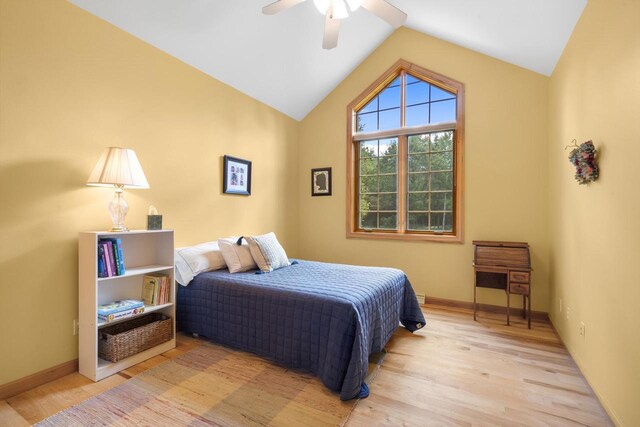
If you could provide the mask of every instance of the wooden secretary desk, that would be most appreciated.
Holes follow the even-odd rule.
[[[474,259],[473,264],[475,276],[474,297],[474,320],[476,320],[477,304],[477,287],[504,290],[507,296],[507,325],[510,325],[510,294],[523,295],[523,317],[528,317],[528,328],[531,329],[531,288],[530,281],[532,268],[531,270],[529,247],[527,243],[523,242],[481,241],[473,241],[474,249]]]

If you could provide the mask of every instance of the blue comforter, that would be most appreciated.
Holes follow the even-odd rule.
[[[299,261],[293,265],[265,274],[258,274],[254,271],[231,274],[226,270],[201,273],[186,287],[178,286],[177,321],[178,329],[199,334],[219,343],[254,353],[290,367],[307,370],[317,375],[329,389],[340,392],[340,398],[346,400],[367,394],[364,382],[368,367],[368,355],[381,351],[401,322],[411,332],[424,326],[425,320],[410,282],[402,271],[390,268],[353,266],[306,261]]]

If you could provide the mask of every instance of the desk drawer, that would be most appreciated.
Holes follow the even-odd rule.
[[[530,279],[530,273],[528,272],[516,271],[510,271],[509,274],[509,278],[511,282],[519,282],[528,283]]]
[[[530,288],[529,284],[514,283],[510,283],[510,293],[515,294],[525,295],[529,295],[529,292]]]

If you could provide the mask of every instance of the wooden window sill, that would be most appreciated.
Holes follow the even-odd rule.
[[[422,241],[428,241],[450,243],[463,243],[463,238],[459,235],[448,234],[406,233],[383,232],[371,231],[347,231],[346,238],[361,238],[365,239],[388,240]]]

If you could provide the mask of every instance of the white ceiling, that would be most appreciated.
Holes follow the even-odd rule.
[[[74,4],[223,82],[297,120],[301,120],[380,44],[394,31],[388,24],[361,8],[341,23],[338,47],[332,50],[321,49],[324,19],[310,0],[274,16],[261,15],[261,7],[275,0],[68,0]],[[408,14],[407,27],[531,70],[546,75],[551,74],[585,5],[587,0],[387,0]]]

